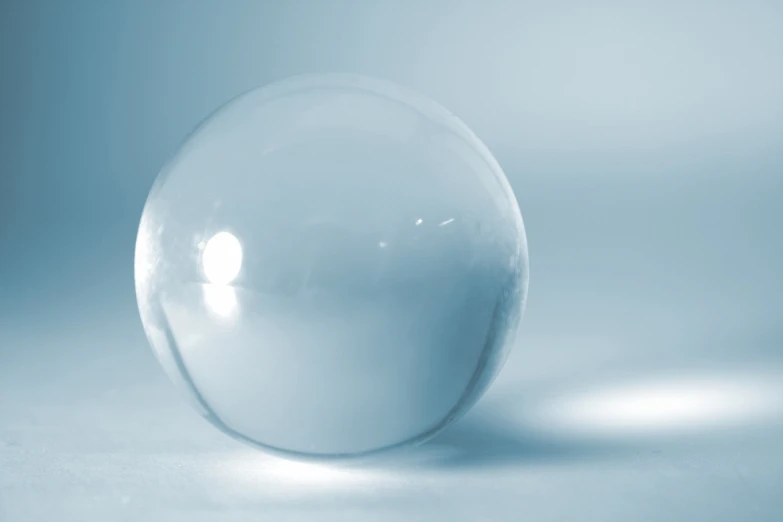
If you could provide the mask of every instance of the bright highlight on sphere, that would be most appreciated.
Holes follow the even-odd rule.
[[[242,247],[238,239],[232,234],[228,232],[219,232],[213,236],[207,241],[202,254],[202,261],[204,273],[208,281],[214,284],[220,285],[224,285],[232,282],[238,276],[242,263]]]
[[[381,80],[345,75],[295,77],[245,94],[228,103],[200,125],[163,169],[150,192],[140,223],[135,260],[136,291],[142,321],[151,346],[168,376],[208,421],[234,438],[284,456],[323,458],[361,456],[425,441],[462,415],[481,396],[504,363],[522,315],[528,282],[527,244],[519,207],[503,172],[483,143],[458,118],[424,96]]]

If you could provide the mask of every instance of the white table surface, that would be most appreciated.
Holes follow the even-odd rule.
[[[44,317],[39,329],[5,315],[0,386],[0,518],[3,522],[62,521],[284,521],[444,520],[455,521],[636,520],[783,521],[783,376],[778,354],[782,330],[771,318],[744,315],[730,302],[713,301],[702,315],[671,313],[654,303],[627,313],[615,329],[605,307],[578,306],[575,298],[562,311],[583,309],[585,317],[558,329],[555,321],[543,321],[546,303],[532,304],[518,346],[495,385],[469,415],[435,440],[393,460],[354,468],[337,468],[278,460],[230,440],[193,413],[165,378],[148,349],[130,301],[117,300],[115,307],[94,308],[89,322]],[[644,329],[654,321],[659,330]]]

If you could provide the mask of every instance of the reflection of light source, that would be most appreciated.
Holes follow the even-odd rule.
[[[228,286],[238,275],[241,269],[243,258],[242,246],[237,238],[229,232],[219,232],[209,239],[203,249],[201,262],[204,275],[211,284],[203,285],[204,300],[210,310],[219,316],[227,318],[235,312],[237,304],[236,294],[233,288]]]
[[[237,300],[234,288],[229,286],[210,284],[206,284],[202,286],[204,300],[210,309],[216,314],[221,317],[227,318],[234,314],[237,306]]]
[[[631,385],[626,387],[610,388],[553,401],[541,408],[541,416],[547,425],[561,429],[591,433],[597,435],[641,435],[664,432],[674,432],[719,426],[741,425],[765,416],[780,414],[783,409],[783,387],[779,383],[779,375],[766,379],[764,375],[755,375],[745,379],[716,376],[709,378],[689,378],[671,379]]]
[[[213,284],[223,285],[231,283],[237,276],[241,268],[243,258],[242,247],[237,238],[232,234],[228,232],[219,232],[210,238],[205,245],[202,255],[202,265],[205,276]]]

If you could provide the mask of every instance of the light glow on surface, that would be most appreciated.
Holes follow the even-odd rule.
[[[231,283],[239,274],[243,259],[243,250],[240,242],[234,235],[228,232],[219,232],[210,238],[204,246],[202,254],[202,265],[204,273],[209,282],[216,285],[225,285]]]
[[[266,490],[271,488],[292,492],[304,487],[308,495],[314,491],[363,490],[374,490],[392,480],[392,476],[379,470],[359,467],[342,467],[332,464],[289,460],[268,455],[255,451],[241,453],[223,460],[216,471],[238,487],[260,487]]]
[[[603,435],[608,434],[643,434],[743,425],[758,419],[783,414],[783,387],[780,376],[756,376],[741,378],[725,376],[673,378],[608,388],[551,401],[540,408],[540,416],[549,427],[570,432],[577,431]]]

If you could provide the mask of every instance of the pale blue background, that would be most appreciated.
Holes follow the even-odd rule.
[[[783,520],[783,452],[781,278],[783,199],[783,3],[771,1],[652,2],[390,1],[174,1],[4,1],[0,5],[0,521],[119,520],[643,520]],[[146,346],[137,316],[131,275],[135,230],[147,190],[162,164],[200,119],[237,93],[289,75],[316,72],[356,72],[380,76],[420,90],[459,114],[498,156],[520,201],[531,245],[531,300],[517,347],[498,383],[467,419],[403,465],[345,472],[284,467],[226,439],[191,413],[164,379]],[[607,401],[579,422],[556,407],[601,391],[633,401],[633,386],[649,381],[671,393],[640,400],[630,409],[644,418],[610,428]],[[708,405],[673,384],[698,377],[712,383],[694,387],[718,398]],[[662,407],[658,420],[643,415]]]

